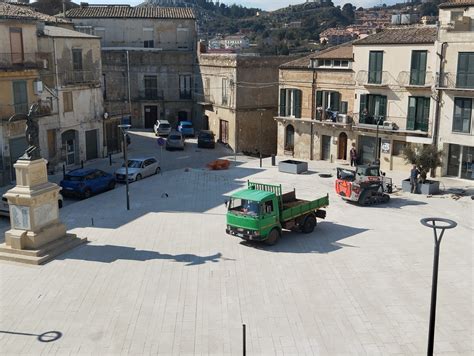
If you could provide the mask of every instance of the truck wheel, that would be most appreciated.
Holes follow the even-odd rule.
[[[280,232],[277,228],[273,228],[268,235],[266,240],[264,240],[264,243],[267,245],[271,246],[276,244],[280,237]]]
[[[316,220],[314,216],[310,215],[306,217],[302,226],[302,232],[306,234],[312,233],[313,232],[316,225]]]
[[[382,202],[384,203],[388,203],[390,200],[390,195],[386,194],[385,193],[382,197]]]
[[[371,200],[372,192],[368,190],[364,190],[366,191],[363,191],[359,198],[358,203],[361,205],[367,206],[367,205],[371,204]]]

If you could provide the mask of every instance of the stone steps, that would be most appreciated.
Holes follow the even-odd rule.
[[[84,243],[87,243],[87,238],[80,238],[73,234],[67,234],[66,236],[51,242],[45,245],[39,250],[23,250],[13,249],[3,244],[0,245],[0,260],[12,261],[29,264],[37,265],[45,263],[51,260],[55,257],[67,251]]]

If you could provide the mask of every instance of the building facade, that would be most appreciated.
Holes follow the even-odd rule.
[[[135,7],[118,5],[98,6],[84,4],[80,7],[69,10],[66,14],[73,22],[77,30],[101,37],[105,109],[111,120],[129,116],[133,127],[152,129],[157,119],[167,119],[175,126],[180,119],[193,121],[194,103],[193,95],[196,53],[196,28],[194,12],[189,8]],[[112,132],[112,128],[106,130]]]
[[[285,60],[280,57],[266,57],[244,56],[233,54],[214,54],[200,53],[199,58],[199,75],[201,79],[201,89],[198,90],[201,94],[197,99],[202,111],[204,126],[213,131],[220,142],[229,145],[234,151],[252,154],[259,152],[263,154],[271,154],[276,152],[276,124],[273,118],[277,114],[278,100],[278,66]]]
[[[474,179],[473,165],[474,155],[474,134],[473,111],[474,87],[474,2],[464,2],[447,3],[440,5],[439,19],[440,27],[437,49],[443,59],[439,70],[438,95],[440,103],[439,118],[439,128],[438,147],[444,151],[442,174],[467,179]]]
[[[354,84],[352,46],[350,43],[331,48],[285,64],[280,67],[279,81],[280,85],[280,99],[279,114],[275,118],[278,124],[278,154],[304,159],[315,160],[341,161],[346,162],[350,160],[349,151],[355,139],[352,127]]]

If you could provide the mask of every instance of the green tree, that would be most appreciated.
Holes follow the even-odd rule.
[[[403,154],[404,158],[407,163],[416,165],[420,172],[420,177],[423,184],[426,181],[427,175],[430,171],[432,177],[435,177],[435,173],[436,169],[442,165],[441,159],[443,155],[443,151],[437,149],[436,145],[422,145],[410,144],[404,149]]]

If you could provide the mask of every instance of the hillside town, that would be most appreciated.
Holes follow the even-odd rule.
[[[48,15],[44,3],[0,1],[0,156],[0,232],[0,354],[247,354],[416,354],[425,353],[469,355],[474,351],[472,301],[474,162],[474,2],[468,0],[428,1],[363,8],[353,4],[335,7],[329,0],[307,1],[275,12],[207,1],[152,0],[136,5],[63,2]],[[321,16],[313,28],[305,12]],[[442,264],[438,266],[440,242],[446,229],[442,250]],[[237,19],[232,30],[223,31],[231,19]],[[435,261],[433,257],[433,229],[435,233]]]

